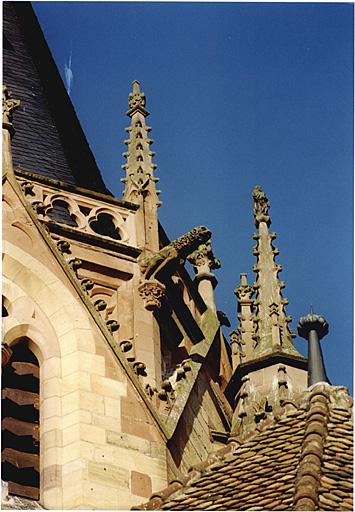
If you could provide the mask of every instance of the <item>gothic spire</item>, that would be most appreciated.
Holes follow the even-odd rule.
[[[256,293],[254,304],[256,310],[254,320],[255,325],[254,332],[254,356],[258,357],[276,352],[282,352],[295,355],[300,355],[294,347],[292,341],[294,335],[290,330],[288,325],[292,318],[286,315],[285,306],[288,302],[282,295],[281,290],[284,286],[283,282],[278,279],[278,274],[283,268],[275,262],[275,257],[279,252],[277,248],[273,246],[272,242],[276,237],[276,233],[269,233],[269,228],[271,221],[269,214],[269,199],[258,185],[253,190],[254,221],[259,233],[254,233],[253,238],[258,241],[252,252],[257,256],[257,262],[253,269],[257,276],[254,286]]]
[[[151,161],[154,154],[149,147],[154,141],[147,136],[151,129],[148,125],[147,127],[145,120],[149,113],[145,108],[146,102],[145,94],[141,91],[139,82],[135,80],[132,85],[132,90],[129,94],[128,100],[129,108],[127,116],[131,118],[131,126],[125,129],[129,134],[129,138],[124,141],[127,146],[127,151],[122,155],[127,158],[127,163],[122,166],[126,173],[126,177],[121,180],[125,185],[123,194],[125,199],[132,202],[139,203],[141,197],[146,198],[149,196],[155,206],[159,206],[161,204],[157,197],[160,191],[156,190],[155,183],[159,181],[154,175],[154,170],[157,166]]]

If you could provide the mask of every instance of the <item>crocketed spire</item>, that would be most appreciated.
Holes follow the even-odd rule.
[[[292,318],[285,313],[285,306],[288,302],[282,295],[281,290],[284,286],[283,282],[278,280],[278,274],[283,268],[275,262],[275,257],[279,252],[277,248],[273,246],[272,242],[276,237],[276,233],[269,233],[269,228],[271,221],[269,214],[269,199],[260,187],[256,186],[253,191],[254,222],[259,231],[252,236],[258,242],[253,251],[257,258],[257,262],[253,269],[257,276],[254,286],[256,297],[254,301],[255,312],[254,323],[254,356],[258,357],[275,352],[282,352],[295,355],[299,355],[292,342],[294,335],[290,330],[288,325]]]
[[[157,197],[160,191],[156,190],[155,183],[159,181],[154,175],[154,170],[157,166],[151,161],[154,154],[149,147],[154,141],[147,136],[151,129],[148,125],[147,127],[145,120],[149,113],[145,108],[146,102],[145,94],[141,91],[139,82],[135,80],[132,85],[132,90],[129,94],[128,100],[129,108],[127,114],[131,119],[131,126],[125,129],[129,134],[129,138],[124,141],[128,147],[123,156],[127,158],[127,163],[122,166],[126,173],[126,177],[121,180],[126,186],[123,193],[124,199],[132,202],[139,203],[142,195],[145,199],[148,195],[153,202],[157,207],[161,204]]]

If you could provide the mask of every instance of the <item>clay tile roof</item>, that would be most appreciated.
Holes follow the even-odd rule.
[[[212,459],[206,461],[190,472],[185,482],[167,492],[168,488],[148,502],[134,509],[147,510],[331,510],[352,510],[353,458],[352,451],[353,443],[352,400],[345,388],[331,386],[323,383],[312,387],[303,394],[297,404],[298,410],[291,414],[286,412],[278,419],[264,425],[247,437],[234,439],[222,450],[213,454]]]

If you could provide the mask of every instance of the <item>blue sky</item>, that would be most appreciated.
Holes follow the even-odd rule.
[[[286,310],[293,318],[292,326],[295,331],[298,318],[308,313],[311,303],[316,312],[324,315],[330,324],[329,335],[321,341],[328,375],[334,385],[345,384],[352,390],[353,305],[353,5],[349,3],[232,3],[34,2],[34,7],[63,78],[71,50],[73,78],[71,98],[108,188],[118,197],[122,196],[124,128],[129,125],[127,98],[133,80],[138,79],[147,97],[151,134],[163,204],[159,211],[160,219],[171,239],[202,223],[212,229],[214,250],[223,267],[215,272],[219,283],[216,290],[217,307],[227,314],[234,328],[236,324],[236,302],[233,292],[241,272],[247,272],[249,281],[254,281],[252,190],[257,183],[261,185],[270,198],[271,229],[279,234],[274,244],[281,250],[277,260],[284,267],[280,277],[287,284],[282,294],[290,300]],[[294,345],[306,355],[306,342],[297,338]]]

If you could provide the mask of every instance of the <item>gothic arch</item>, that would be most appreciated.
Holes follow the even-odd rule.
[[[4,240],[4,253],[3,262],[4,284],[3,291],[10,314],[3,319],[4,342],[11,347],[24,338],[39,361],[40,389],[40,502],[46,507],[53,503],[53,491],[55,487],[61,490],[62,452],[63,448],[60,441],[66,429],[63,419],[63,414],[70,414],[66,411],[68,393],[79,393],[80,381],[68,391],[68,378],[79,371],[81,355],[88,361],[100,359],[99,365],[104,356],[97,356],[92,323],[89,316],[83,313],[83,305],[72,290],[61,268],[53,264],[53,256],[42,250],[38,259],[22,249]],[[44,485],[44,475],[59,471],[58,480],[54,480],[48,489],[48,482]],[[56,508],[61,508],[60,502],[56,501]],[[47,263],[45,254],[49,255]]]
[[[12,344],[7,360],[2,366],[2,478],[8,482],[8,488],[10,493],[34,499],[39,499],[40,487],[40,444],[39,439],[40,435],[39,426],[39,364],[38,360],[30,348],[27,338],[21,338]]]

